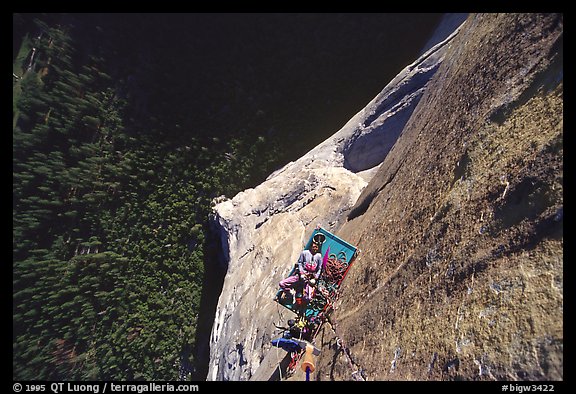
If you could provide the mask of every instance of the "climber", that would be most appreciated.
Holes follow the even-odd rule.
[[[279,282],[279,286],[283,291],[282,295],[283,297],[288,293],[292,292],[293,296],[295,293],[295,287],[300,285],[304,286],[304,297],[308,302],[312,297],[313,289],[321,273],[322,267],[322,256],[320,252],[320,244],[314,240],[308,249],[303,249],[297,262],[297,268],[294,274],[286,278]]]

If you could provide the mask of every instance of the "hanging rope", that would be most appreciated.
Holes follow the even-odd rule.
[[[290,352],[291,360],[287,367],[286,375],[285,376],[286,378],[292,375],[296,369],[302,353],[301,349],[300,351],[294,352]],[[279,350],[277,346],[276,352],[277,356],[277,366],[279,373],[281,382],[283,378],[282,375],[281,361],[278,354]],[[284,318],[279,303],[275,303],[277,304],[277,310],[280,322],[284,322]],[[299,319],[298,326],[306,323]],[[300,329],[299,339],[302,339],[302,330]],[[276,328],[280,328],[278,325],[274,324]]]
[[[277,365],[277,366],[279,373],[280,380],[281,382],[283,378],[282,377],[281,363],[279,355],[279,348],[280,347],[276,346]]]
[[[276,345],[277,365],[278,370],[279,372],[280,380],[281,382],[283,378],[282,375],[281,360],[278,353],[279,353],[279,347],[277,346]],[[280,308],[280,304],[276,302],[277,310],[279,318],[280,323],[283,322],[283,318],[284,319]],[[278,329],[278,325],[274,324],[276,328],[277,327]]]
[[[341,337],[338,334],[336,328],[336,324],[328,318],[328,321],[336,339],[336,344],[339,350],[341,350],[344,354],[352,371],[352,379],[360,381],[366,381],[367,379],[365,375],[365,371],[358,365],[356,363],[352,358],[351,353],[349,349],[345,344]]]

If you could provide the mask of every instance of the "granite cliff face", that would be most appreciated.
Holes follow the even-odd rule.
[[[283,357],[269,342],[279,334],[273,324],[282,324],[291,314],[272,301],[279,281],[287,274],[310,233],[318,223],[359,247],[362,251],[343,284],[338,307],[315,340],[321,350],[313,380],[408,380],[563,379],[563,193],[563,114],[562,15],[516,14],[470,15],[465,23],[403,70],[373,101],[334,135],[301,158],[270,176],[264,183],[216,205],[214,223],[221,236],[227,271],[212,330],[208,380],[267,380],[273,378]],[[291,379],[304,379],[299,370]]]

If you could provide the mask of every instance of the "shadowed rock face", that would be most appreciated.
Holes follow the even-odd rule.
[[[320,380],[345,380],[562,379],[563,352],[562,271],[563,214],[562,185],[562,16],[531,14],[471,15],[456,33],[430,50],[396,77],[373,101],[330,138],[297,161],[272,174],[264,183],[216,205],[214,220],[220,230],[229,264],[212,331],[209,380],[267,380],[283,357],[270,348],[270,340],[278,335],[273,323],[283,324],[292,314],[272,301],[279,281],[287,274],[315,225],[319,223],[360,248],[361,253],[344,282],[338,308],[315,341],[322,349],[312,378]],[[304,379],[299,371],[291,379]]]

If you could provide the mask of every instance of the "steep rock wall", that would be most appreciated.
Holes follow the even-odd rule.
[[[273,323],[284,324],[280,319],[283,313],[272,300],[278,287],[278,282],[287,275],[313,228],[319,223],[329,229],[337,227],[339,220],[346,217],[345,213],[354,204],[367,183],[391,148],[424,92],[427,83],[443,60],[445,49],[456,33],[448,34],[444,28],[442,38],[416,61],[404,69],[382,92],[339,131],[295,162],[291,163],[269,176],[267,180],[255,188],[243,191],[230,200],[220,202],[214,207],[215,216],[213,222],[222,239],[224,259],[228,265],[223,287],[218,303],[210,340],[210,362],[207,380],[248,380],[255,374],[270,348],[270,341],[277,333]],[[450,24],[453,31],[458,25],[452,17]]]
[[[563,380],[563,15],[491,14],[470,16],[456,38],[452,41],[443,62],[392,150],[360,197],[338,234],[364,250],[345,280],[338,308],[316,341],[323,351],[318,359],[316,380]]]
[[[554,380],[563,378],[563,160],[563,114],[562,15],[520,14],[471,15],[458,31],[406,69],[340,131],[300,159],[272,175],[262,184],[215,206],[215,218],[228,259],[228,270],[212,330],[209,380],[270,379],[282,356],[269,346],[280,315],[289,316],[272,301],[279,280],[286,275],[312,229],[318,222],[363,250],[343,284],[338,307],[315,340],[321,350],[313,380]],[[401,85],[410,79],[415,81],[428,70],[434,70],[408,90]],[[299,369],[290,379],[304,379]],[[406,104],[414,91],[414,105]],[[397,138],[385,139],[396,132]]]

